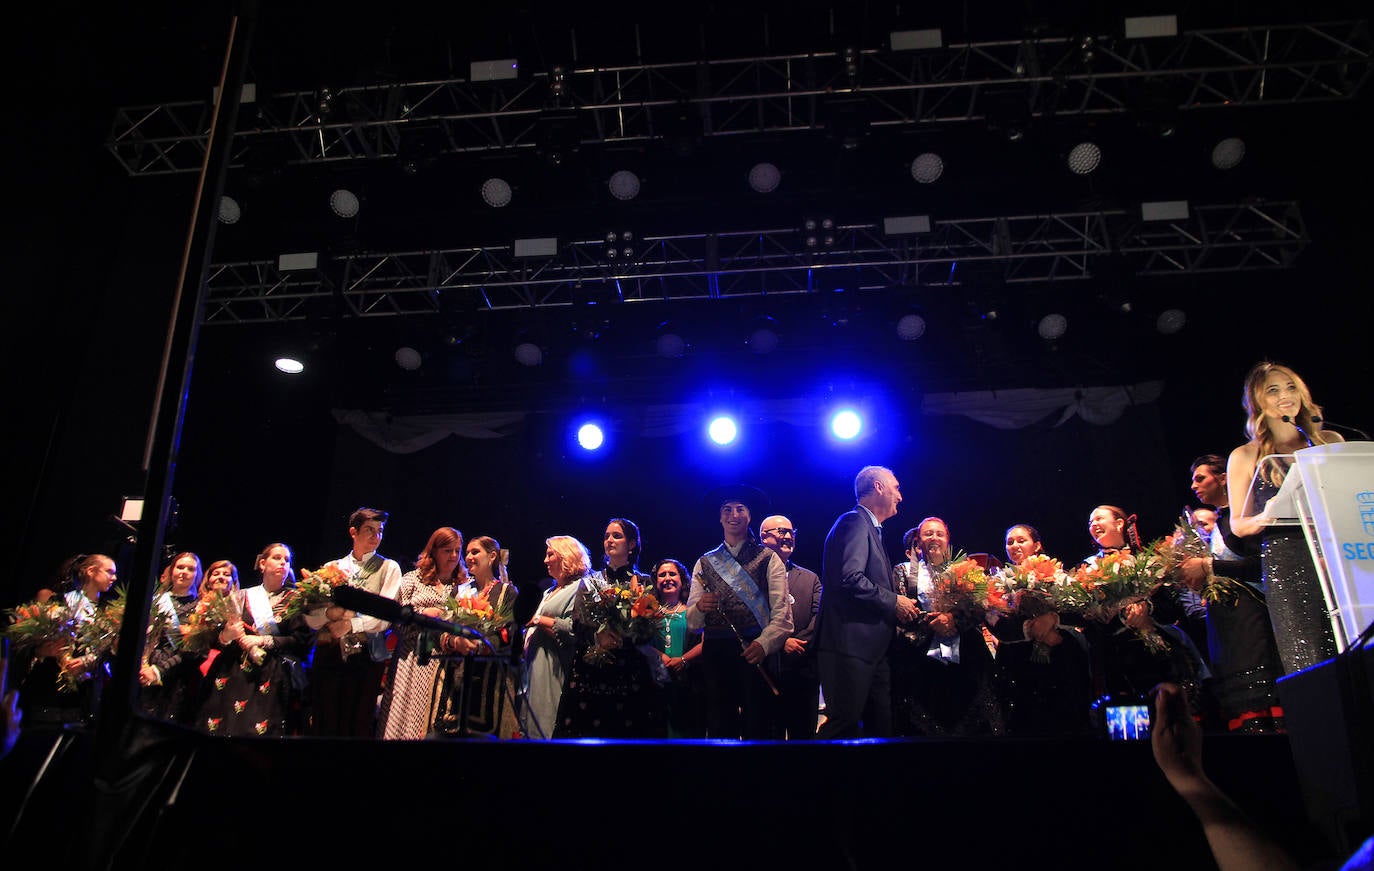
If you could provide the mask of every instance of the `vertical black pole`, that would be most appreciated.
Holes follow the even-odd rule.
[[[206,277],[214,241],[219,200],[230,161],[233,135],[257,10],[257,0],[242,0],[228,26],[226,51],[204,159],[192,208],[192,216],[171,311],[145,454],[147,473],[145,507],[135,554],[127,605],[109,684],[102,700],[96,735],[100,778],[121,779],[126,753],[122,744],[135,716],[137,679],[169,513],[178,448],[204,299]]]

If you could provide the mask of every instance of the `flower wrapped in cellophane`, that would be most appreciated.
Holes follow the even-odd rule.
[[[339,587],[353,584],[357,579],[335,563],[329,563],[314,571],[304,569],[292,595],[286,605],[283,614],[283,620],[332,604],[334,590]]]
[[[509,593],[507,584],[497,584],[495,602],[484,596],[449,597],[445,603],[451,622],[474,629],[487,639],[494,647],[510,645],[515,596]]]
[[[35,600],[7,610],[10,621],[4,632],[5,636],[16,650],[34,649],[54,641],[67,652],[76,646],[77,615],[59,595],[45,602]]]
[[[77,628],[77,648],[82,654],[102,658],[112,657],[115,652],[127,605],[126,589],[122,586],[115,589],[113,596],[100,607],[96,608],[87,620],[81,622]],[[156,620],[158,612],[154,607],[151,618]]]
[[[1111,622],[1129,603],[1147,601],[1165,582],[1167,573],[1164,558],[1159,552],[1163,544],[1161,539],[1143,547],[1139,553],[1119,551],[1092,558],[1068,573],[1066,581],[1051,588],[1051,594],[1056,610],[1079,614],[1088,619],[1103,623]]]
[[[217,643],[220,634],[229,623],[242,619],[242,607],[236,595],[212,591],[199,598],[195,607],[181,623],[178,630],[182,649],[195,653],[207,651]]]
[[[1159,551],[1164,567],[1165,576],[1173,583],[1186,586],[1180,577],[1183,563],[1192,558],[1201,558],[1205,567],[1206,577],[1198,593],[1207,603],[1234,604],[1239,595],[1247,591],[1246,586],[1235,579],[1213,574],[1210,547],[1185,515],[1176,522],[1174,533],[1162,541]],[[1221,535],[1219,529],[1212,534]]]
[[[977,560],[960,552],[933,578],[929,596],[931,612],[954,614],[961,621],[980,620],[987,611],[1010,613],[1011,607],[1003,588],[998,585]]]
[[[1018,564],[1007,565],[993,577],[994,586],[1001,591],[1003,598],[1014,612],[1022,599],[1030,590],[1048,599],[1054,586],[1067,583],[1068,575],[1060,561],[1040,552],[1028,557]]]
[[[665,616],[661,605],[653,594],[641,584],[635,575],[628,580],[613,582],[591,580],[585,594],[586,619],[594,626],[597,634],[608,631],[620,637],[624,643],[636,647],[648,643],[662,633]],[[607,661],[612,654],[599,644],[593,644],[584,656],[587,662],[597,664]]]

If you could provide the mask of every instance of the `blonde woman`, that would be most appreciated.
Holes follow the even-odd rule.
[[[1337,655],[1324,595],[1304,539],[1298,526],[1270,526],[1269,500],[1277,493],[1286,471],[1281,464],[1267,464],[1261,469],[1259,461],[1271,455],[1289,455],[1306,447],[1345,441],[1339,434],[1321,428],[1321,408],[1313,402],[1309,388],[1291,368],[1267,361],[1255,365],[1246,376],[1243,397],[1249,441],[1232,451],[1227,462],[1227,483],[1232,531],[1241,537],[1260,535],[1262,584],[1285,672],[1292,673]]]
[[[581,581],[590,572],[590,557],[586,546],[573,537],[560,535],[547,538],[544,564],[549,575],[556,582],[546,592],[534,615],[527,623],[524,642],[524,661],[519,716],[522,734],[530,739],[548,739],[553,737],[558,709],[574,650],[572,612],[575,596]]]

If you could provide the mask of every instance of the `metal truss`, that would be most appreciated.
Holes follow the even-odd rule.
[[[1374,48],[1365,20],[1184,31],[1176,37],[1129,40],[1107,37],[1032,36],[1021,40],[969,43],[915,52],[863,49],[850,56],[833,51],[732,59],[572,69],[558,77],[544,70],[511,82],[477,82],[459,79],[384,84],[271,94],[243,106],[235,137],[233,163],[247,165],[253,145],[278,147],[289,163],[337,162],[395,157],[408,136],[427,136],[436,153],[515,151],[550,146],[549,138],[568,137],[561,145],[642,142],[686,135],[706,137],[816,130],[835,123],[894,129],[985,120],[1002,111],[1025,117],[1121,114],[1142,110],[1142,92],[1174,109],[1287,104],[1352,99],[1369,77]],[[118,108],[106,146],[130,175],[146,175],[200,171],[213,106],[206,100]]]
[[[880,223],[836,226],[833,245],[808,248],[796,228],[643,237],[629,255],[608,260],[605,240],[565,242],[551,257],[516,257],[512,246],[353,254],[327,260],[309,271],[280,271],[275,260],[222,263],[211,267],[204,323],[260,323],[326,316],[367,317],[462,311],[531,309],[597,303],[608,304],[812,293],[842,287],[853,290],[964,285],[994,277],[1009,284],[1082,280],[1099,276],[1113,264],[1137,276],[1288,268],[1309,240],[1298,205],[1292,201],[1193,206],[1186,220],[1149,222],[1122,209],[932,221],[929,233],[887,237]]]

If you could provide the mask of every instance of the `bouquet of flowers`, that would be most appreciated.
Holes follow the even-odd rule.
[[[286,605],[282,619],[284,620],[299,614],[332,604],[334,588],[352,584],[356,579],[334,563],[329,563],[315,571],[303,569],[294,594]]]
[[[994,585],[1001,593],[1004,600],[1015,610],[1023,596],[1029,591],[1035,591],[1047,597],[1054,586],[1067,583],[1068,577],[1060,561],[1044,554],[1036,554],[1027,558],[1020,563],[1006,566],[993,578]]]
[[[629,580],[589,587],[585,602],[589,621],[595,625],[597,633],[608,630],[618,635],[633,647],[647,643],[662,632],[664,617],[663,609],[654,595],[638,581],[637,577],[632,576]],[[607,661],[611,654],[599,645],[592,645],[584,657],[587,662],[597,664]]]
[[[1177,578],[1183,563],[1190,558],[1202,558],[1206,563],[1207,577],[1199,593],[1207,603],[1234,604],[1241,592],[1248,592],[1248,587],[1235,579],[1212,574],[1211,559],[1211,550],[1185,514],[1176,521],[1174,534],[1164,539],[1160,549],[1160,556],[1163,561],[1165,574],[1172,582],[1181,583]]]
[[[1127,604],[1147,600],[1165,581],[1166,572],[1164,558],[1158,553],[1162,543],[1157,540],[1134,554],[1123,551],[1114,552],[1089,560],[1068,573],[1066,582],[1052,588],[1051,595],[1057,610],[1077,613],[1097,622],[1106,623],[1117,617]]]
[[[998,586],[979,563],[961,552],[943,568],[933,580],[930,593],[930,609],[935,612],[949,612],[962,619],[980,619],[989,609],[1010,614],[1011,607],[1002,588]]]
[[[474,629],[488,639],[506,645],[510,643],[510,627],[513,621],[514,595],[507,595],[507,585],[499,584],[495,603],[482,596],[449,597],[444,604],[451,615],[452,622]]]
[[[211,591],[199,599],[195,607],[178,628],[182,648],[191,652],[202,652],[211,648],[226,625],[242,617],[242,609],[238,600],[233,596],[215,591]]]
[[[76,615],[59,595],[45,602],[33,601],[6,611],[10,621],[3,633],[17,650],[28,649],[40,647],[49,642],[58,642],[67,651],[75,647],[77,626]]]
[[[127,603],[125,587],[121,586],[114,591],[114,596],[101,607],[96,608],[90,619],[80,623],[77,628],[77,647],[83,653],[97,658],[112,656],[116,649]],[[157,617],[156,608],[152,616]]]

